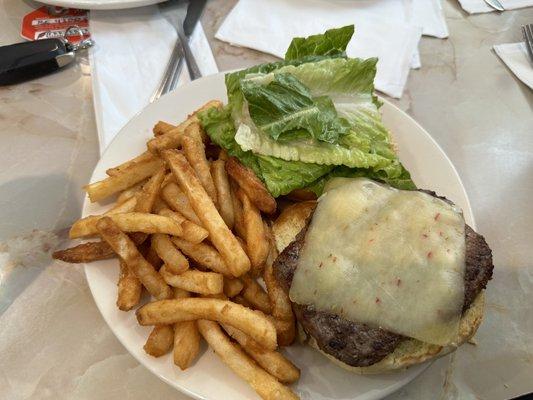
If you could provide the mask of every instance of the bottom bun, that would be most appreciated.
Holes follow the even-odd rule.
[[[309,335],[308,344],[317,350],[338,366],[357,374],[375,374],[401,370],[405,369],[413,365],[444,356],[456,350],[462,344],[471,338],[476,332],[483,318],[484,300],[484,294],[482,291],[474,301],[461,318],[458,335],[456,341],[457,345],[444,347],[430,344],[413,339],[409,339],[400,343],[393,352],[380,361],[367,367],[353,367],[343,362],[320,350],[315,339]]]

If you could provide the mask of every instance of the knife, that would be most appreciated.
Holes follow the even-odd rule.
[[[200,71],[195,61],[189,46],[189,39],[192,34],[206,4],[206,0],[192,0],[188,3],[177,0],[173,0],[158,5],[162,14],[174,27],[178,35],[178,39],[175,44],[164,75],[160,85],[150,100],[153,101],[162,95],[169,92],[174,89],[177,85],[183,64],[183,59],[185,58],[192,80],[202,77]]]
[[[505,9],[499,0],[484,0],[486,4],[487,4],[491,7],[499,11],[505,11]]]

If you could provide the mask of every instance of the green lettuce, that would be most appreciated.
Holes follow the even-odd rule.
[[[306,38],[294,38],[286,52],[285,56],[285,60],[294,60],[301,59],[305,57],[318,55],[323,56],[331,56],[344,55],[346,48],[352,37],[354,32],[354,25],[350,25],[341,28],[333,29],[327,31],[323,34],[313,35]]]
[[[253,80],[244,80],[241,86],[244,97],[247,103],[247,111],[256,128],[276,141],[284,134],[284,140],[307,137],[331,143],[335,143],[341,135],[345,135],[348,131],[349,127],[348,121],[338,117],[337,112],[330,98],[326,96],[312,98],[309,89],[291,74],[285,73],[276,73],[271,81],[265,85],[260,84]]]
[[[334,166],[287,161],[273,157],[256,155],[249,151],[243,151],[235,140],[235,129],[229,107],[220,109],[212,108],[198,114],[201,124],[213,142],[226,150],[230,156],[237,157],[243,164],[252,169],[257,176],[263,181],[271,194],[276,197],[290,193],[294,189],[306,187],[316,181],[322,176],[333,170]]]
[[[408,173],[398,160],[391,143],[389,133],[382,123],[379,111],[380,103],[374,93],[374,81],[377,59],[346,59],[345,50],[354,30],[352,26],[327,31],[325,34],[293,39],[283,61],[258,65],[238,72],[226,74],[225,80],[229,104],[221,109],[211,109],[199,114],[200,122],[212,140],[253,170],[275,197],[286,194],[295,189],[307,187],[320,194],[327,179],[337,176],[351,177],[364,176],[385,182],[402,189],[415,188]]]

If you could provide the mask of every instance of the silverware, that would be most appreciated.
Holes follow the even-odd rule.
[[[530,61],[533,67],[533,24],[529,24],[521,27],[522,29],[522,33],[524,38],[525,44],[526,49],[528,53]]]
[[[159,5],[161,14],[167,19],[175,29],[178,36],[164,74],[159,86],[152,96],[149,102],[152,102],[164,94],[173,90],[177,85],[183,65],[184,57],[192,80],[201,77],[201,73],[195,60],[189,45],[189,40],[206,4],[206,0],[192,0],[189,2],[181,0],[170,0]]]
[[[505,11],[505,9],[499,0],[484,0],[486,4],[487,4],[491,7],[499,11]]]
[[[178,36],[182,44],[186,61],[191,79],[192,80],[199,79],[202,75],[189,45],[189,40],[193,32],[197,22],[201,16],[207,0],[191,0],[187,9],[187,15],[183,23],[183,26],[179,25],[177,30]]]
[[[183,49],[180,40],[176,40],[164,73],[162,78],[158,87],[152,96],[150,102],[154,101],[164,94],[174,89],[178,78],[183,66]],[[183,21],[186,15],[187,5],[186,1],[176,0],[159,3],[159,9],[164,18],[176,29]]]

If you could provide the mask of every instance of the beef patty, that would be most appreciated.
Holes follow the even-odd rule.
[[[307,334],[313,337],[321,350],[346,364],[356,367],[364,367],[377,363],[389,354],[393,352],[400,342],[407,338],[380,328],[372,327],[365,324],[349,321],[329,312],[317,311],[310,305],[301,305],[293,303],[293,308],[297,319]],[[465,293],[463,307],[463,312],[467,309],[492,276],[493,267],[492,260],[492,253],[484,238],[466,224],[465,229],[466,250],[465,287]],[[279,255],[274,264],[274,273],[276,278],[288,293],[296,269],[300,251],[304,243],[307,225],[297,236],[295,240]]]

